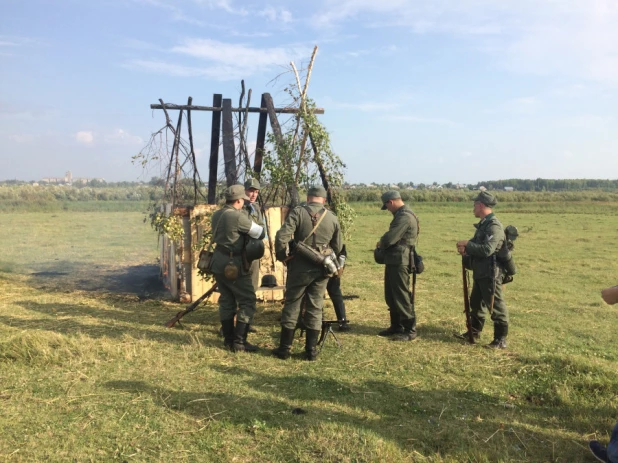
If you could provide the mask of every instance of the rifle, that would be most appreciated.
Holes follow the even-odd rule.
[[[466,318],[466,324],[469,344],[474,344],[474,338],[472,328],[471,318],[470,301],[468,287],[468,283],[467,270],[464,262],[464,258],[462,256],[462,269],[463,285],[464,307],[464,311]]]
[[[172,328],[182,318],[187,314],[195,310],[199,306],[201,302],[208,298],[212,293],[216,291],[217,287],[216,282],[211,288],[198,299],[187,307],[185,310],[179,312],[171,319],[164,324],[168,328]]]
[[[329,334],[333,337],[339,348],[341,348],[341,344],[337,337],[332,329],[332,325],[338,325],[339,321],[336,320],[332,321],[328,321],[322,320],[322,326],[320,336],[316,346],[319,346],[319,352],[320,352]]]
[[[494,306],[496,286],[497,274],[497,263],[496,254],[495,254],[491,256],[492,262],[492,289],[491,300],[489,310],[490,315],[492,314]]]

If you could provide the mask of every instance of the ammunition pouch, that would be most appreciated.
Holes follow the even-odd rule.
[[[412,272],[416,274],[420,274],[423,273],[424,269],[425,269],[422,256],[417,253],[415,247],[411,247],[410,249],[411,261],[411,268]]]
[[[202,273],[209,274],[212,272],[210,271],[211,267],[213,258],[214,251],[204,249],[200,252],[197,267]]]
[[[376,263],[383,265],[385,264],[385,258],[384,251],[382,248],[378,247],[374,250],[374,259]]]

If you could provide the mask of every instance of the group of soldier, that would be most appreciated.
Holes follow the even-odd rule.
[[[275,258],[287,266],[287,276],[279,346],[271,352],[280,359],[290,358],[294,334],[300,321],[305,332],[305,359],[314,361],[318,355],[318,340],[322,329],[324,298],[327,291],[333,303],[341,331],[350,330],[339,282],[346,255],[339,222],[335,214],[326,207],[327,192],[321,185],[308,188],[306,202],[291,209],[275,237]],[[233,351],[256,352],[258,348],[246,341],[256,309],[256,293],[259,283],[259,257],[248,263],[246,248],[248,242],[263,240],[269,231],[257,201],[261,184],[255,179],[250,179],[243,185],[232,185],[225,192],[226,205],[214,213],[212,219],[213,240],[215,247],[210,268],[219,289],[219,312],[225,347]],[[416,246],[420,230],[418,217],[403,201],[398,191],[392,190],[381,195],[382,210],[388,210],[393,216],[388,230],[377,243],[376,252],[385,266],[384,281],[384,294],[390,317],[390,326],[376,334],[398,341],[411,341],[417,338],[414,292],[411,288],[411,278],[415,279]],[[467,332],[456,336],[478,340],[488,312],[494,323],[494,339],[487,347],[505,349],[508,330],[508,311],[503,299],[502,284],[495,284],[500,269],[492,259],[505,243],[505,232],[492,211],[497,202],[489,192],[483,191],[474,199],[474,215],[479,219],[473,239],[456,242],[457,251],[473,274],[474,281],[470,298],[471,317]]]

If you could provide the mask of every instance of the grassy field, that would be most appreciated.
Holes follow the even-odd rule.
[[[357,204],[359,217],[342,286],[346,294],[360,296],[346,303],[354,331],[340,335],[342,350],[329,341],[317,362],[304,362],[297,355],[285,362],[268,355],[278,340],[280,305],[259,305],[255,321],[258,333],[250,338],[264,349],[259,354],[232,354],[222,349],[216,307],[206,306],[185,318],[184,328],[165,329],[162,324],[182,307],[167,300],[157,280],[157,240],[138,212],[92,212],[62,211],[1,214],[0,225],[3,249],[0,260],[0,461],[182,461],[291,462],[335,461],[502,462],[593,462],[586,442],[595,437],[605,442],[617,418],[618,388],[618,308],[603,304],[598,290],[618,283],[618,203],[501,205],[495,210],[504,225],[515,224],[520,230],[515,253],[520,273],[505,291],[512,318],[508,351],[495,352],[456,340],[451,333],[463,331],[460,261],[454,243],[473,235],[471,204],[430,204],[412,205],[421,220],[420,250],[428,270],[419,278],[417,292],[418,340],[412,343],[394,343],[375,335],[387,325],[388,316],[382,295],[382,267],[373,262],[372,249],[391,219],[374,204]],[[326,317],[334,318],[332,307],[327,302]],[[300,340],[294,347],[295,355],[303,351]],[[491,325],[482,340],[491,341]]]

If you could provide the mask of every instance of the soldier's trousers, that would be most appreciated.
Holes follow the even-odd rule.
[[[415,325],[416,319],[414,306],[411,301],[410,281],[411,275],[408,266],[386,265],[385,269],[384,286],[385,300],[389,310],[399,315],[400,321],[411,320]]]
[[[254,292],[257,291],[260,286],[259,276],[260,268],[260,261],[261,260],[257,259],[253,261],[252,261],[250,269],[251,277],[252,282],[254,287]]]
[[[341,278],[335,276],[328,279],[327,286],[327,291],[330,298],[333,304],[337,320],[340,321],[345,321],[346,319],[345,305],[340,285],[341,285]]]
[[[256,296],[250,274],[239,275],[237,279],[233,281],[228,280],[223,274],[214,274],[220,295],[218,303],[219,307],[220,320],[223,321],[233,319],[235,315],[238,322],[249,324],[252,322],[256,309]]]
[[[306,303],[305,313],[303,321],[306,328],[312,330],[321,330],[322,326],[322,313],[324,302],[324,296],[326,289],[328,278],[324,276],[322,269],[311,270],[295,273],[291,267],[287,277],[285,299],[285,303],[282,314],[281,323],[281,327],[289,329],[295,329],[298,321],[302,302],[304,296]]]
[[[493,285],[491,279],[474,279],[470,300],[471,315],[473,328],[479,331],[482,330],[488,312],[491,306],[492,287]],[[501,284],[496,283],[493,309],[491,314],[491,318],[494,323],[499,325],[508,326],[509,319],[508,314],[508,310],[503,295],[503,289]]]

